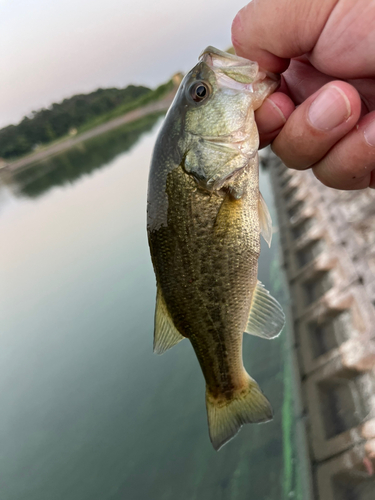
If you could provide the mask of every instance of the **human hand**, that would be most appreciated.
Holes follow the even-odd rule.
[[[288,167],[302,170],[311,167],[317,178],[325,185],[339,189],[358,189],[375,186],[375,0],[254,0],[237,14],[232,26],[232,42],[237,54],[258,62],[263,69],[278,73],[284,72],[280,89],[269,97],[256,113],[261,148],[272,143],[272,149]]]

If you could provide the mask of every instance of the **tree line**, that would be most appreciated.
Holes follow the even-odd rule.
[[[142,86],[131,85],[122,89],[115,88],[99,89],[88,94],[81,94],[65,99],[59,103],[54,103],[48,108],[33,112],[28,116],[24,117],[18,125],[10,125],[0,130],[0,158],[11,159],[28,153],[39,145],[48,143],[64,136],[72,129],[80,127],[119,108],[126,112],[126,107],[133,108],[132,103],[139,102],[140,105],[157,97],[164,92],[164,85],[170,86],[169,82],[155,90]]]

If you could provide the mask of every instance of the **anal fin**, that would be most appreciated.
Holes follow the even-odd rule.
[[[285,323],[285,316],[282,308],[275,298],[274,299],[259,280],[253,294],[250,312],[246,332],[247,333],[267,339],[273,339],[279,335]]]
[[[157,291],[155,315],[154,338],[154,352],[158,354],[162,354],[185,338],[177,330],[169,313],[159,286]]]

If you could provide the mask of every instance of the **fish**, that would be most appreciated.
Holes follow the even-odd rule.
[[[162,354],[185,338],[190,341],[203,373],[206,385],[206,405],[210,440],[215,450],[219,449],[237,434],[243,424],[270,421],[274,415],[271,405],[257,383],[245,370],[242,357],[243,332],[267,339],[278,337],[284,325],[285,318],[282,308],[257,278],[261,234],[270,246],[272,235],[272,221],[266,204],[259,190],[259,135],[253,113],[279,85],[279,76],[262,70],[257,63],[209,46],[201,54],[198,62],[183,79],[167,114],[154,146],[149,175],[147,210],[147,229],[149,246],[157,285],[154,330],[154,353]]]

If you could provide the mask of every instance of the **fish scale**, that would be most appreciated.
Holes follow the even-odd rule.
[[[243,332],[271,339],[279,334],[284,324],[284,316],[279,305],[257,280],[261,231],[269,243],[272,234],[268,210],[259,192],[257,147],[259,142],[253,112],[277,85],[276,77],[260,71],[257,64],[209,47],[203,54],[200,61],[183,80],[157,139],[150,170],[148,200],[148,237],[157,284],[157,300],[155,316],[154,350],[161,354],[184,338],[189,339],[199,362],[206,382],[206,402],[210,437],[214,448],[218,449],[234,436],[244,423],[263,422],[273,418],[270,403],[244,368],[242,357]]]

